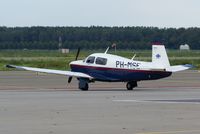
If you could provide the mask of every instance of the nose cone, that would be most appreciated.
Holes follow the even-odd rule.
[[[79,65],[83,62],[79,60],[80,61],[73,61],[69,63],[71,69],[73,66]]]
[[[69,63],[69,65],[71,69],[72,71],[73,69],[73,64],[74,66],[76,61],[73,61]]]
[[[74,64],[75,64],[76,61],[71,61],[69,64],[70,66]]]
[[[71,71],[79,72],[80,70],[79,71],[80,67],[79,66],[83,64],[83,61],[81,60],[77,61],[73,61],[69,63],[71,64],[69,64],[71,69]]]
[[[72,61],[69,63],[70,67],[71,69],[72,67],[74,64],[75,66],[77,61]]]

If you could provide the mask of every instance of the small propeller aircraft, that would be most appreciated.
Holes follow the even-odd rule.
[[[170,76],[174,72],[182,71],[194,67],[188,64],[182,65],[170,66],[167,54],[164,45],[160,44],[153,44],[152,47],[152,62],[138,61],[134,60],[135,55],[130,59],[123,57],[107,53],[109,48],[103,53],[95,53],[90,55],[83,60],[77,60],[80,50],[79,48],[77,52],[76,60],[71,62],[70,65],[71,71],[66,71],[47,69],[29,67],[12,65],[6,65],[6,67],[11,68],[16,68],[16,69],[32,71],[39,72],[55,74],[64,75],[68,76],[68,82],[69,84],[74,76],[79,80],[79,89],[84,90],[88,90],[88,83],[97,81],[108,82],[127,82],[126,86],[127,90],[133,90],[133,88],[137,87],[137,82],[144,80],[154,80],[164,78]]]

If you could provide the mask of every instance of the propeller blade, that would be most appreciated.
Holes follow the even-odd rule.
[[[72,77],[69,77],[68,79],[68,83],[71,83],[72,79]]]
[[[76,54],[75,60],[77,60],[80,52],[80,47],[79,47]],[[68,83],[71,83],[73,77],[70,76],[68,79]]]
[[[77,51],[77,52],[75,60],[77,60],[80,52],[80,46]]]

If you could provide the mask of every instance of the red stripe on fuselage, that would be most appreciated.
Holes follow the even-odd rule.
[[[138,72],[149,73],[153,73],[157,74],[158,72],[158,74],[163,73],[171,73],[169,72],[164,71],[150,70],[140,70],[132,69],[118,68],[113,68],[103,67],[89,66],[81,65],[71,64],[71,68],[73,68],[74,65],[74,67],[85,68],[89,69],[104,70],[117,70],[121,71],[134,72]]]

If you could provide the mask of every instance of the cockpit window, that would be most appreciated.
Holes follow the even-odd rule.
[[[95,57],[91,56],[87,58],[86,63],[94,63]]]
[[[101,65],[106,65],[107,63],[107,59],[105,58],[98,57],[97,56],[96,61],[95,63]]]

